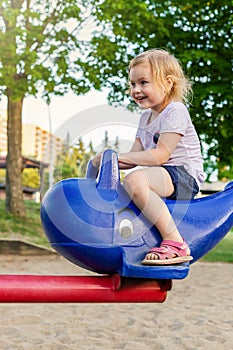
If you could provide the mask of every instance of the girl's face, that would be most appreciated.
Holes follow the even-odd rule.
[[[131,88],[131,94],[134,100],[142,109],[146,109],[150,108],[157,113],[161,112],[164,107],[164,102],[167,91],[153,79],[152,71],[150,65],[146,63],[143,63],[131,68],[129,75],[130,82]]]

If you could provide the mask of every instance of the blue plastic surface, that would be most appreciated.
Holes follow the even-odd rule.
[[[169,266],[144,266],[140,263],[150,248],[160,245],[161,237],[159,233],[144,216],[129,198],[120,182],[117,155],[113,150],[106,150],[103,156],[100,171],[97,178],[97,171],[90,162],[88,166],[86,178],[74,178],[63,180],[54,185],[46,194],[43,199],[41,209],[41,216],[43,228],[52,247],[67,259],[80,266],[98,273],[107,274],[117,273],[122,276],[145,278],[166,279],[181,279],[187,277],[189,270],[189,263]],[[189,245],[194,259],[191,264],[204,255],[218,243],[227,233],[233,225],[233,181],[220,193],[190,201],[179,201],[167,200],[166,203],[177,225],[180,232]]]

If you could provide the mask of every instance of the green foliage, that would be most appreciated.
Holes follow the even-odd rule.
[[[76,162],[78,166],[80,165],[83,160],[85,153],[84,144],[81,138],[80,137],[76,146],[75,144],[75,151],[76,151],[74,155],[76,158]]]
[[[81,47],[82,41],[79,34],[85,23],[89,14],[89,1],[84,1],[68,0],[64,1],[58,0],[35,0],[31,1],[21,0],[12,2],[0,0],[0,66],[1,88],[2,93],[6,94],[11,90],[14,101],[29,94],[36,95],[41,92],[48,101],[52,93],[62,95],[70,89],[74,90],[78,93],[85,93],[90,89],[90,85],[86,81],[84,85],[83,75],[76,63],[76,59],[81,53]]]
[[[0,183],[5,183],[5,169],[0,169]]]
[[[125,95],[127,87],[127,72],[129,60],[137,54],[149,48],[166,48],[180,59],[186,73],[193,80],[194,96],[190,112],[198,132],[202,137],[203,142],[209,145],[207,161],[214,155],[217,159],[217,166],[220,178],[224,176],[233,177],[233,145],[232,141],[233,133],[232,123],[233,119],[232,112],[232,26],[233,12],[231,0],[225,0],[220,3],[216,0],[206,1],[161,1],[145,0],[139,1],[133,0],[121,0],[114,2],[107,0],[95,2],[97,7],[95,16],[102,30],[91,40],[92,48],[87,60],[83,65],[91,77],[97,76],[103,86],[108,86],[111,90],[109,98],[112,103],[128,101]],[[225,171],[226,165],[228,169],[227,175]]]
[[[77,177],[79,174],[79,167],[83,160],[85,156],[85,152],[84,145],[81,139],[81,137],[78,141],[77,145],[71,147],[67,146],[64,148],[63,152],[58,159],[55,169],[54,174],[54,181],[56,182],[62,179],[73,177]]]
[[[6,209],[16,216],[23,216],[24,214],[21,177],[21,166],[19,160],[22,151],[21,146],[22,133],[21,126],[21,118],[23,99],[28,95],[42,95],[49,104],[52,94],[63,95],[71,89],[78,94],[86,93],[92,85],[80,68],[77,58],[83,55],[83,44],[82,31],[92,11],[89,0],[65,0],[24,0],[12,1],[0,0],[0,95],[6,95],[8,102],[8,137],[7,186]]]
[[[22,180],[23,186],[29,187],[32,188],[36,188],[36,189],[40,187],[40,181],[38,169],[32,169],[28,168],[30,169],[24,169],[24,170],[22,174]]]
[[[25,168],[22,174],[22,180],[23,186],[28,187],[35,188],[39,188],[40,184],[40,181],[38,169]],[[0,183],[5,183],[6,171],[5,169],[0,169]]]

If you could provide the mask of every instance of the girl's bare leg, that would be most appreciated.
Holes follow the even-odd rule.
[[[173,193],[174,189],[170,176],[164,168],[157,166],[159,167],[152,167],[134,171],[127,175],[124,181],[124,186],[129,195],[137,206],[138,206],[146,217],[156,226],[164,240],[171,240],[182,243],[183,239],[180,234],[168,209],[161,197],[168,197]],[[155,259],[155,254],[150,253],[145,257],[148,259]]]

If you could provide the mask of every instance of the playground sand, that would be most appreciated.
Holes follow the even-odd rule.
[[[145,349],[150,350],[231,350],[233,342],[233,264],[203,263],[198,262],[191,266],[190,275],[184,280],[174,281],[172,290],[168,294],[167,300],[161,304],[29,304],[0,304],[0,350],[6,350],[94,350],[141,350]],[[25,257],[12,255],[0,255],[0,274],[17,273],[62,274],[87,274],[85,271],[73,265],[57,255]]]

